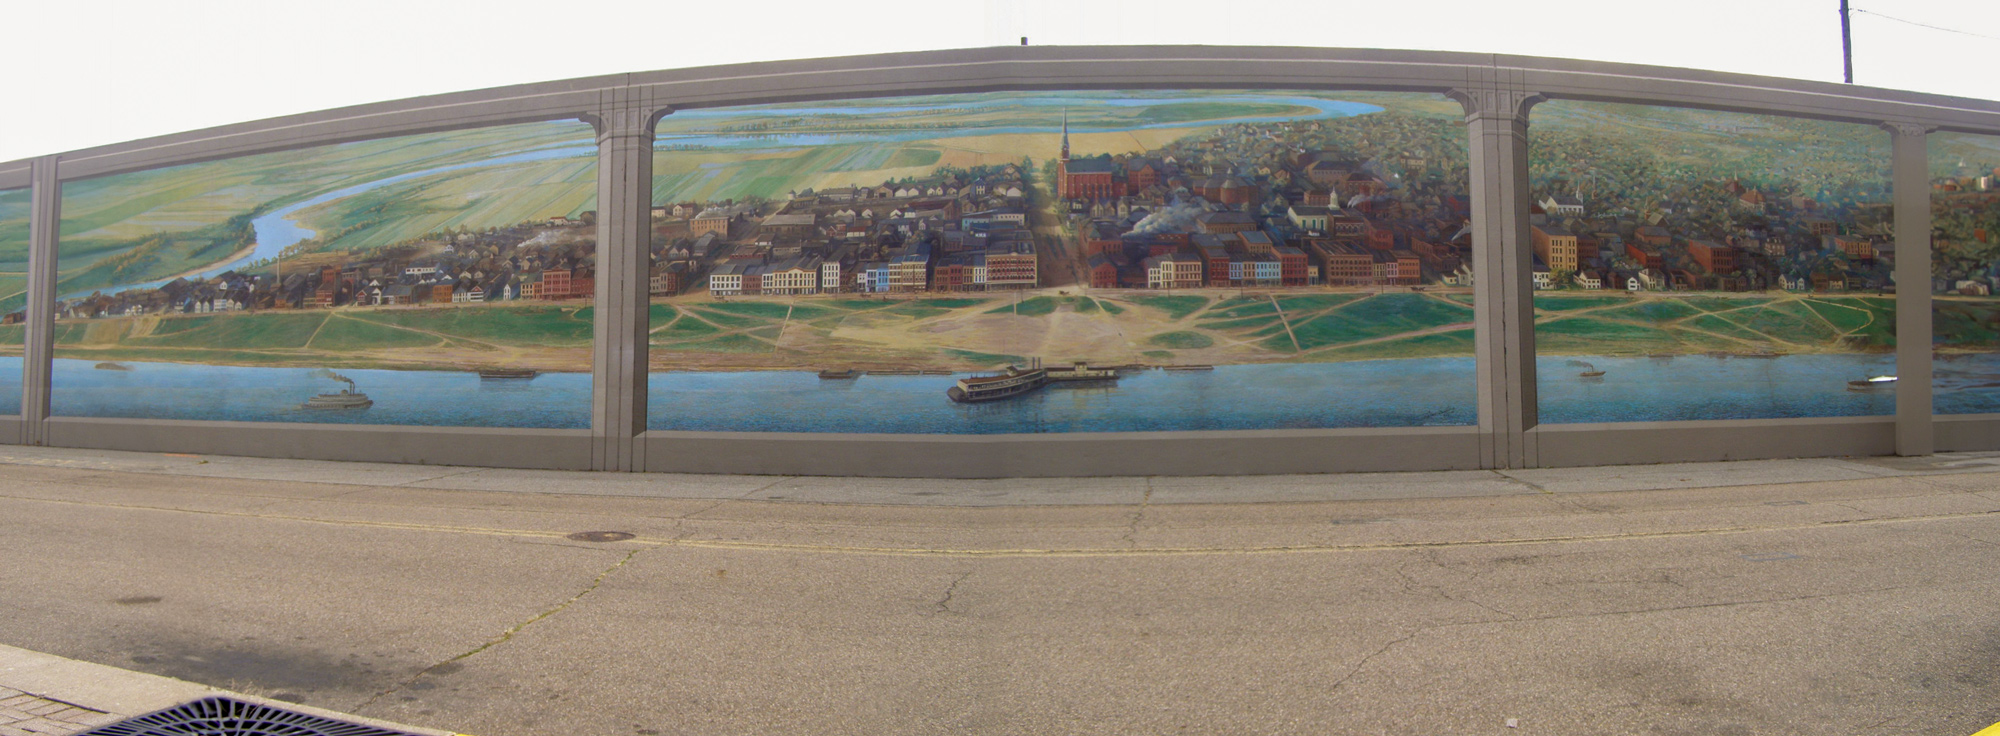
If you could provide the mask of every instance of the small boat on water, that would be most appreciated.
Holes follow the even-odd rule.
[[[301,408],[311,410],[350,410],[367,409],[373,405],[373,401],[365,394],[359,392],[352,380],[335,374],[335,379],[345,382],[348,387],[336,393],[319,394],[309,399]]]
[[[1893,376],[1877,376],[1868,379],[1847,381],[1847,387],[1848,391],[1863,392],[1870,392],[1894,387],[1897,378]]]
[[[337,393],[316,395],[308,400],[301,408],[312,410],[347,410],[366,409],[372,406],[373,402],[367,395],[348,389],[344,389]]]
[[[1585,369],[1579,373],[1579,377],[1585,379],[1600,379],[1605,375],[1605,371],[1597,369],[1593,364],[1581,361],[1570,361],[1570,365],[1581,367]]]
[[[1589,371],[1584,371],[1579,373],[1579,377],[1584,378],[1600,378],[1604,376],[1606,372],[1601,370],[1591,370]]]
[[[98,370],[127,371],[134,370],[130,367],[116,362],[99,362],[93,367]]]
[[[539,375],[537,371],[530,369],[491,368],[479,370],[478,374],[481,379],[532,379]]]
[[[835,380],[842,379],[853,379],[862,375],[862,371],[850,368],[838,370],[828,369],[819,371],[817,376],[821,379]]]

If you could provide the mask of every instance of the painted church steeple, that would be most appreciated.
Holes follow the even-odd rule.
[[[1070,159],[1070,146],[1067,122],[1067,107],[1063,109],[1061,146],[1059,160],[1065,162]]]

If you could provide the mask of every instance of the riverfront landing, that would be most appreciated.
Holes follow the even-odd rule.
[[[1226,478],[1140,478],[955,481],[565,473],[246,459],[0,447],[0,538],[18,563],[0,567],[0,643],[411,724],[476,734],[1238,732],[1464,733],[1501,730],[1507,718],[1545,733],[1695,732],[1971,733],[1997,720],[1991,603],[2000,592],[2000,454],[1519,471]],[[584,531],[627,531],[628,541],[570,539]]]

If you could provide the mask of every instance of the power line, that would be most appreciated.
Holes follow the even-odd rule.
[[[1870,10],[1856,7],[1852,8],[1852,12],[1863,13],[1904,24],[1951,33],[1993,40],[2000,40],[1999,37],[1940,26],[1894,17]]]

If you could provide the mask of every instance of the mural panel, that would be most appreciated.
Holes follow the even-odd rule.
[[[1536,264],[1535,330],[1541,422],[1559,423],[1884,415],[1894,413],[1894,289],[1887,133],[1873,127],[1787,118],[1605,103],[1557,102],[1536,106],[1531,127],[1532,238]]]
[[[994,93],[684,111],[667,116],[658,129],[654,199],[651,425],[652,429],[920,433],[1002,433],[1466,425],[1475,422],[1466,136],[1458,104],[1433,95],[1187,90],[1130,92]]]
[[[0,415],[15,415],[21,413],[24,340],[25,296],[29,239],[30,189],[0,190]]]
[[[590,127],[572,122],[525,125],[379,140],[195,164],[66,183],[63,193],[52,410],[56,415],[177,419],[521,427],[587,427],[595,240],[595,147]]]
[[[2000,291],[2000,137],[1939,133],[1928,136],[1932,183],[1933,252],[1932,269],[1934,363],[1933,410],[1941,414],[2000,413],[2000,301],[1994,294]]]

